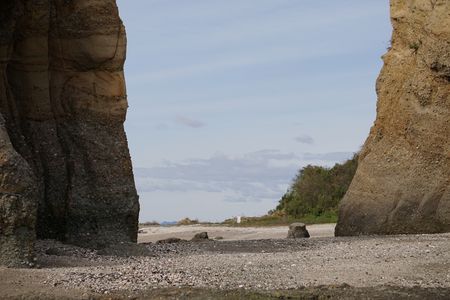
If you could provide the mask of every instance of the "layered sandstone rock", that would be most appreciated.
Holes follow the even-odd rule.
[[[1,239],[22,228],[26,228],[32,241],[34,222],[36,218],[36,235],[41,238],[55,238],[74,244],[97,247],[120,241],[135,242],[137,237],[137,219],[139,208],[128,148],[123,126],[126,114],[127,104],[123,72],[126,45],[125,32],[114,0],[16,0],[12,1],[0,1],[0,112],[6,123],[0,129],[2,143],[0,150],[1,163],[0,176],[15,179],[18,185],[10,190],[0,181],[0,209]],[[5,226],[1,223],[11,215],[21,215],[16,221],[7,221]],[[16,200],[11,200],[9,193],[17,194]],[[14,186],[7,182],[6,186]]]
[[[338,235],[416,233],[429,233],[450,231],[450,0],[391,0],[391,13],[393,28],[392,47],[384,57],[384,66],[377,82],[378,103],[377,110],[377,118],[361,153],[359,166],[354,179],[340,207],[339,220],[336,229]]]

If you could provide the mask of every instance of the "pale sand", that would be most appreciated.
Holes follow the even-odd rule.
[[[177,238],[189,240],[197,233],[202,232],[208,232],[209,238],[213,239],[217,237],[221,237],[225,240],[247,240],[270,239],[282,239],[286,238],[288,230],[288,226],[262,227],[239,227],[194,225],[189,225],[187,226],[170,226],[166,227],[162,226],[153,226],[140,228],[144,232],[139,234],[138,238],[138,242],[142,243],[153,242],[160,240],[174,237]],[[312,238],[319,237],[334,237],[334,232],[335,224],[320,224],[316,225],[308,225],[307,228]]]

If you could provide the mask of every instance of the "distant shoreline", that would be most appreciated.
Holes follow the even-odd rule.
[[[197,233],[206,231],[211,239],[230,240],[228,241],[241,240],[278,239],[282,239],[287,238],[288,226],[234,226],[215,224],[196,224],[194,225],[153,226],[141,227],[138,237],[138,242],[142,243],[153,242],[160,240],[171,238],[178,238],[188,240],[192,238]],[[321,224],[307,225],[307,228],[312,238],[321,237],[334,237],[335,222],[330,224]]]

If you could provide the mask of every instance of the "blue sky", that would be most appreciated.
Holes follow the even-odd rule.
[[[261,215],[275,206],[299,168],[308,164],[332,165],[349,157],[363,144],[375,117],[376,102],[375,81],[382,65],[381,57],[386,51],[391,32],[388,0],[160,0],[118,0],[119,9],[128,33],[128,52],[125,66],[129,107],[126,126],[141,204],[141,220],[176,220],[187,217],[209,220],[220,220],[237,215]]]

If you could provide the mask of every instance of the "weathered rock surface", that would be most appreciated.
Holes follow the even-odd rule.
[[[450,232],[450,0],[391,0],[391,15],[393,27],[392,47],[384,57],[384,66],[378,79],[377,86],[378,99],[377,118],[360,156],[359,166],[354,179],[340,207],[339,220],[336,229],[336,235],[422,233]]]
[[[300,238],[308,238],[311,236],[306,228],[306,225],[302,223],[291,223],[289,227],[287,238],[293,239]]]
[[[0,114],[0,204],[0,265],[15,266],[25,266],[32,261],[33,255],[33,245],[35,238],[35,226],[37,203],[36,183],[34,175],[25,160],[14,150],[7,134],[4,121]]]
[[[78,245],[98,247],[117,242],[135,242],[137,238],[139,204],[134,182],[130,157],[123,125],[127,107],[126,93],[123,73],[126,45],[125,31],[114,0],[84,0],[74,1],[52,0],[16,1],[0,1],[0,113],[6,121],[0,125],[1,142],[0,149],[0,198],[0,239],[1,255],[7,258],[23,244],[29,249],[34,237],[35,218],[37,236],[41,238],[54,238]]]
[[[204,241],[208,241],[209,239],[208,233],[206,232],[202,232],[195,234],[193,238],[190,240],[195,242]]]

